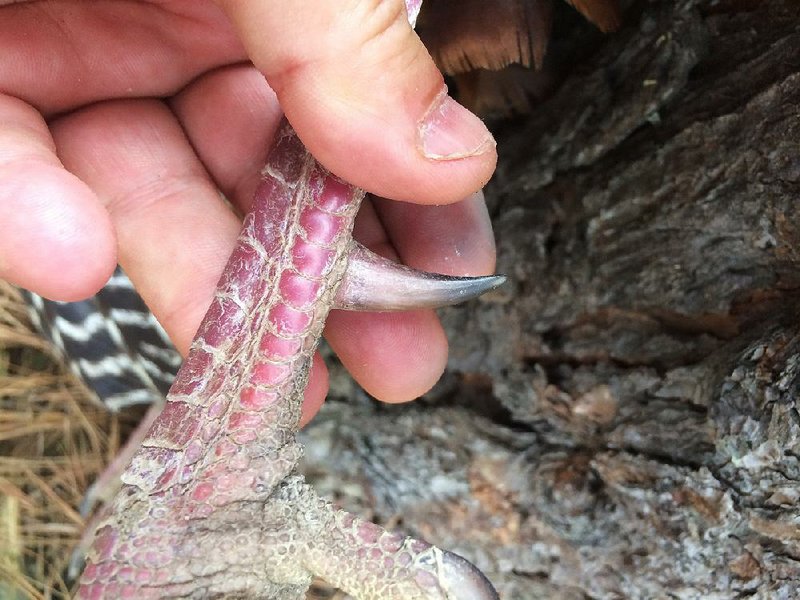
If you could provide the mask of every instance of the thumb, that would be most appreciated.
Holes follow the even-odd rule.
[[[489,179],[496,163],[495,143],[482,121],[448,97],[443,79],[424,46],[408,24],[404,0],[217,0],[233,23],[254,64],[263,72],[302,141],[323,165],[346,180],[373,193],[394,199],[437,204],[458,201],[483,186]]]

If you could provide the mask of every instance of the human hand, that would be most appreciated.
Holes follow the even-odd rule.
[[[240,212],[248,208],[282,108],[311,152],[331,171],[371,192],[417,205],[378,200],[366,204],[355,229],[363,243],[418,268],[453,274],[485,274],[494,268],[494,249],[486,210],[479,197],[442,207],[472,193],[488,180],[496,159],[492,139],[477,119],[446,100],[443,110],[428,110],[432,103],[442,100],[443,82],[426,52],[407,24],[400,0],[287,1],[125,0],[0,2],[0,148],[0,277],[54,299],[71,300],[91,295],[105,282],[118,260],[180,350],[184,354],[210,301],[217,280],[238,235],[239,218],[220,198],[221,191]],[[438,379],[448,354],[445,337],[432,311],[397,314],[332,314],[325,334],[347,368],[371,394],[388,401],[410,400],[426,390]],[[324,366],[317,359],[303,410],[306,419],[317,409],[328,385]],[[439,116],[426,143],[419,138],[419,124],[428,113]],[[248,59],[266,75],[270,88]]]

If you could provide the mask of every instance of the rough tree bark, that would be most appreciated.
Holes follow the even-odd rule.
[[[307,472],[344,505],[466,555],[488,574],[504,598],[795,598],[800,596],[800,294],[800,8],[790,0],[642,0],[628,3],[622,32],[605,38],[571,22],[551,49],[567,76],[554,95],[523,122],[499,131],[501,165],[488,193],[499,243],[499,271],[510,275],[511,284],[488,299],[445,312],[453,353],[448,376],[427,400],[404,407],[378,407],[363,399],[354,406],[331,402],[308,433]]]

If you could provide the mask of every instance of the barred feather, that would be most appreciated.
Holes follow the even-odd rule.
[[[160,402],[165,396],[181,363],[181,358],[161,326],[138,295],[127,276],[118,268],[107,284],[96,296],[80,302],[59,302],[47,300],[29,292],[23,292],[28,303],[34,325],[53,345],[65,362],[86,385],[100,403],[113,411],[132,405]]]

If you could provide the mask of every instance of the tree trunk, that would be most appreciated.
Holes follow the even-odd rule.
[[[332,401],[308,432],[307,469],[319,490],[336,496],[342,504],[460,553],[478,563],[505,598],[795,598],[800,596],[800,456],[800,205],[800,11],[795,1],[713,0],[641,0],[628,4],[623,31],[603,37],[576,23],[560,23],[550,53],[566,77],[554,94],[523,121],[503,125],[497,133],[502,161],[488,194],[498,239],[499,268],[511,281],[489,299],[443,313],[451,338],[450,372],[427,400],[401,407],[376,406],[365,399],[348,406]]]

